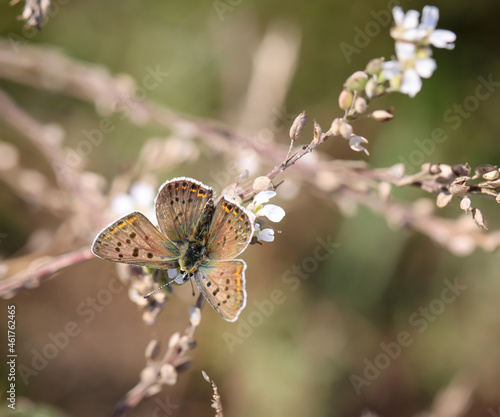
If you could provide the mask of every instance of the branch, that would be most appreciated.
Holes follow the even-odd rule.
[[[42,279],[53,275],[63,269],[89,260],[95,258],[90,249],[91,248],[87,246],[79,250],[56,257],[44,257],[35,259],[27,268],[13,275],[7,279],[0,281],[0,297],[6,299],[10,298],[14,295],[15,291],[23,287],[34,287],[39,285]]]

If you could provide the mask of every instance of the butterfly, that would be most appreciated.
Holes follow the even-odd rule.
[[[236,202],[224,196],[215,200],[213,189],[192,178],[180,177],[165,182],[160,188],[155,200],[155,209],[159,228],[155,227],[142,213],[135,211],[117,220],[101,231],[93,242],[92,251],[97,257],[110,261],[138,265],[156,269],[168,269],[179,268],[186,278],[193,279],[200,292],[214,309],[226,320],[231,322],[235,321],[246,304],[245,277],[246,263],[242,260],[234,258],[246,249],[252,238],[254,230],[253,223],[246,210]]]

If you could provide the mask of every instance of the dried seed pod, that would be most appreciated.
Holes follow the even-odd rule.
[[[481,211],[479,209],[473,208],[472,211],[473,218],[476,224],[481,228],[487,229],[484,222],[484,218]]]
[[[460,204],[460,208],[465,211],[468,212],[468,210],[470,210],[471,205],[471,201],[469,197],[465,197],[461,200]]]
[[[305,111],[304,111],[298,115],[295,119],[291,126],[289,134],[292,141],[293,141],[297,140],[301,133],[307,121],[307,117]]]
[[[482,176],[485,180],[492,181],[498,179],[500,175],[499,171],[496,169],[491,171],[490,171],[483,174]]]
[[[458,177],[467,176],[469,176],[471,172],[471,168],[467,162],[466,164],[462,164],[454,165],[452,168],[453,173]]]
[[[442,208],[449,204],[453,197],[453,195],[447,192],[442,192],[437,195],[436,203],[437,207]]]
[[[320,141],[322,134],[322,130],[320,125],[314,119],[314,131],[313,133],[314,135],[312,143],[315,145],[317,145]]]
[[[475,173],[478,177],[482,177],[485,173],[496,170],[498,167],[499,166],[488,164],[484,164],[479,166],[475,168]]]
[[[155,359],[158,355],[160,347],[160,343],[158,340],[154,339],[149,342],[149,343],[145,351],[145,355],[146,359]]]

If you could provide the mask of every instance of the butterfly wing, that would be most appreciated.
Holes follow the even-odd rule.
[[[109,261],[140,265],[158,269],[173,268],[178,267],[179,249],[170,241],[140,212],[132,212],[116,221],[101,231],[92,244],[92,251],[96,256]]]
[[[156,213],[159,226],[164,233],[172,242],[179,243],[186,241],[192,234],[203,212],[205,206],[209,199],[212,198],[213,190],[209,187],[194,179],[181,177],[173,179],[164,183],[159,191],[155,201]]]
[[[226,321],[234,322],[246,304],[245,275],[246,264],[243,260],[236,260],[209,262],[202,264],[194,274],[194,280],[199,290],[218,314],[222,316]]]
[[[253,235],[253,223],[250,218],[245,209],[235,202],[225,197],[221,197],[217,203],[209,230],[208,234],[207,249],[207,255],[210,261],[225,260],[232,259],[243,251],[248,245]]]

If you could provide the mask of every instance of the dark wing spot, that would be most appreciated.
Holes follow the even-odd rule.
[[[148,253],[147,256],[149,259],[153,258],[153,253]]]
[[[226,284],[230,284],[230,279],[226,279]],[[222,273],[221,274],[222,276]]]
[[[131,240],[130,239],[126,239],[126,243],[129,244],[131,243]]]
[[[115,250],[118,252],[120,252],[120,248],[119,247],[115,247]]]
[[[119,258],[123,258],[123,254],[119,254],[119,256],[118,254]]]
[[[228,299],[230,299],[230,295],[228,293],[226,297]]]
[[[218,287],[216,290],[214,290],[212,294],[215,296],[216,296],[219,291]]]
[[[228,287],[226,286],[224,289],[224,291],[228,291]]]
[[[145,235],[144,238],[144,240],[147,240],[145,241],[149,240],[149,236],[147,235]]]
[[[122,246],[122,243],[121,242],[117,242],[117,246],[120,246],[118,247]]]
[[[207,282],[206,286],[209,287],[211,286],[211,282]]]
[[[131,237],[132,239],[136,237],[136,233],[135,232],[131,232],[133,233],[130,233],[129,237],[130,235],[130,239]]]
[[[139,253],[139,249],[138,248],[134,248],[133,253],[132,251],[132,256],[134,257],[138,257]]]

